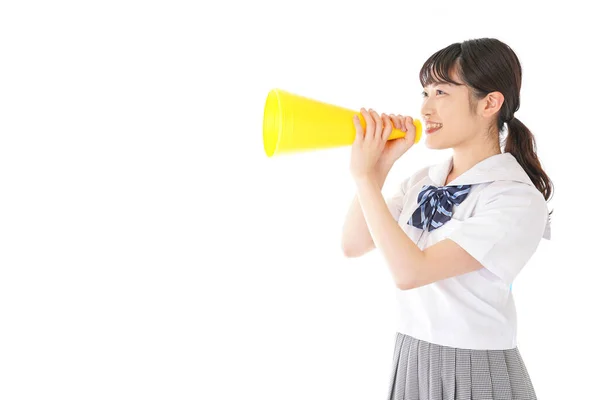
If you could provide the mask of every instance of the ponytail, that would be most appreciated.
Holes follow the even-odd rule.
[[[542,168],[536,153],[537,152],[535,139],[531,131],[519,120],[515,116],[507,121],[508,129],[508,134],[506,139],[505,152],[511,153],[516,159],[525,171],[539,191],[543,194],[545,199],[549,200],[553,193],[553,183]]]

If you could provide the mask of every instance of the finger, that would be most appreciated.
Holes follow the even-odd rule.
[[[366,131],[364,134],[364,138],[368,138],[372,136],[373,134],[374,127],[374,123],[373,119],[371,115],[366,109],[362,108],[361,109],[361,113],[363,116],[365,120],[366,124]]]
[[[400,116],[400,120],[401,130],[404,132],[408,131],[407,130],[406,121],[406,117],[402,116]]]
[[[387,141],[391,133],[393,128],[393,124],[390,118],[390,117],[385,114],[382,114],[383,124],[384,128],[382,134],[382,140]]]
[[[378,114],[378,113],[371,109],[369,109],[370,114],[373,116],[373,121],[374,119],[375,123],[374,129],[372,133],[373,135],[372,137],[375,139],[380,138],[382,130],[382,122],[381,118]]]
[[[406,118],[407,132],[407,137],[411,139],[411,140],[413,143],[416,135],[416,126],[414,125],[412,117],[408,117]]]
[[[355,137],[355,142],[361,142],[364,136],[364,133],[362,125],[361,125],[359,117],[355,114],[353,117],[353,123],[355,127],[356,132]]]
[[[390,114],[389,117],[393,124],[393,128],[395,129],[399,129],[400,125],[398,117],[394,114]]]
[[[395,128],[405,132],[405,128],[403,124],[403,116],[401,115],[394,115],[394,118]]]
[[[406,133],[410,129],[410,125],[412,125],[412,121],[411,117],[407,116],[405,116],[404,119],[403,124],[404,122],[405,131]]]

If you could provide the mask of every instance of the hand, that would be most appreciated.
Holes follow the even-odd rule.
[[[404,137],[388,140],[385,144],[384,149],[380,158],[380,164],[392,165],[415,144],[416,129],[412,117],[392,114],[389,116],[394,126],[393,127],[407,133]]]
[[[390,166],[414,144],[415,134],[416,130],[410,117],[396,116],[389,117],[383,113],[381,118],[376,112],[371,109],[367,112],[364,108],[360,109],[366,123],[366,134],[364,131],[357,116],[354,117],[354,123],[356,130],[356,136],[352,146],[351,163],[351,173],[355,178],[362,177],[376,173],[378,169],[384,168],[386,164]],[[407,132],[404,138],[389,140],[388,139],[393,127],[400,129]]]

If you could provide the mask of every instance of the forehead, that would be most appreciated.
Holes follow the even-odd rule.
[[[429,69],[426,80],[424,81],[429,82],[425,87],[427,88],[431,87],[435,87],[456,88],[464,85],[457,72],[457,68],[456,64],[447,67],[442,64],[437,65],[432,65]]]

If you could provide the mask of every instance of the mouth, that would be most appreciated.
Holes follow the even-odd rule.
[[[426,133],[429,134],[436,132],[441,129],[443,125],[439,123],[427,123],[426,126]]]

